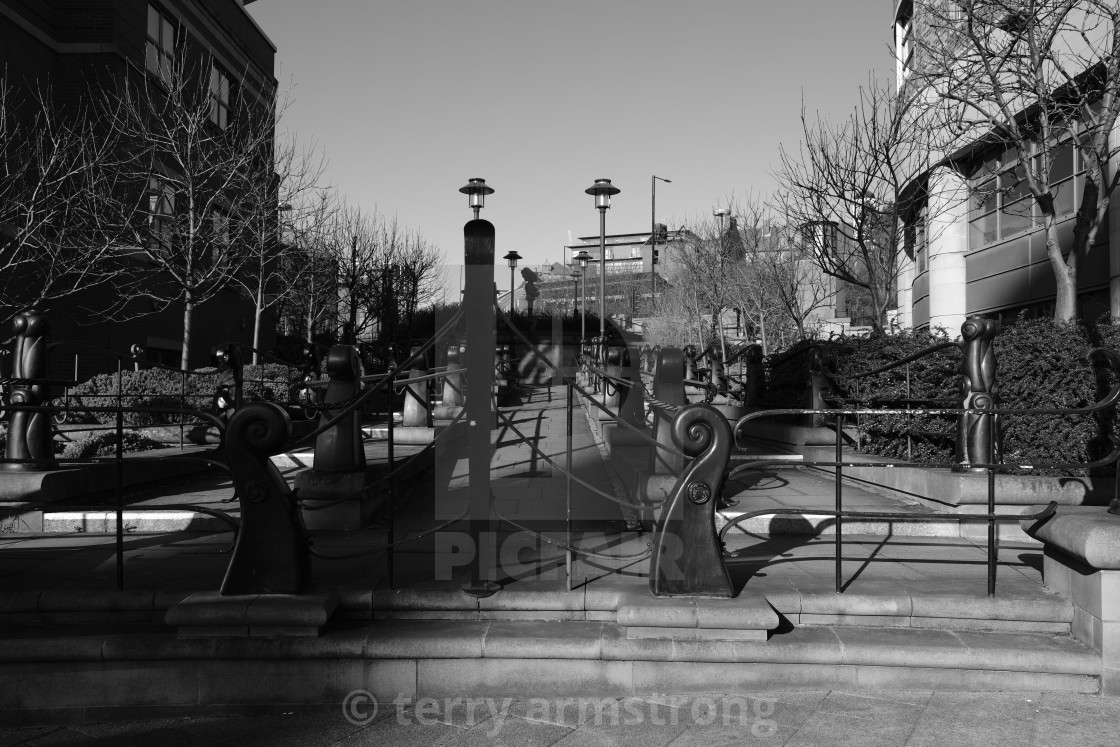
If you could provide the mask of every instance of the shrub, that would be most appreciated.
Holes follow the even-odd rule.
[[[1089,337],[1081,323],[1060,324],[1048,319],[1020,319],[1004,329],[995,341],[997,391],[1000,408],[1064,409],[1088,406],[1096,400],[1096,378],[1092,367],[1083,357],[1089,348]],[[1002,425],[1005,463],[1030,464],[1034,462],[1086,462],[1100,431],[1100,423],[1092,417],[1071,415],[1004,415]]]
[[[117,435],[115,432],[101,433],[84,440],[67,443],[61,453],[62,459],[87,459],[98,457],[116,456]],[[166,448],[166,444],[154,440],[135,431],[124,431],[122,434],[123,452],[138,452]]]
[[[218,383],[233,382],[230,373],[212,368],[198,369],[185,376],[182,372],[150,367],[139,371],[122,371],[120,379],[122,393],[121,404],[126,409],[146,408],[191,409],[209,410]],[[244,395],[247,401],[265,398],[285,401],[290,383],[298,378],[298,371],[282,364],[267,363],[260,365],[246,365],[243,369]],[[117,405],[118,378],[116,373],[98,375],[70,389],[71,407],[111,408]],[[170,424],[193,420],[189,414],[183,416],[173,412],[126,412],[123,423],[130,427]],[[92,419],[103,424],[115,423],[116,414],[112,412],[92,412]]]
[[[856,379],[842,378],[878,369],[928,348],[949,341],[944,333],[919,330],[889,335],[873,335],[865,337],[842,337],[832,346],[833,364],[841,389],[826,395],[826,401],[835,406],[901,409],[906,407],[905,400],[912,400],[915,407],[958,407],[958,386],[961,354],[951,349],[938,351],[884,372]],[[907,459],[929,464],[951,464],[954,456],[955,417],[934,415],[886,415],[880,416],[861,416],[856,423],[862,437],[861,450],[882,456]]]
[[[768,356],[764,359],[765,389],[763,400],[767,406],[778,408],[799,408],[808,406],[808,396],[810,361],[809,350],[814,344],[829,345],[818,341],[800,341],[785,352]]]
[[[1061,324],[1048,320],[1020,319],[1006,326],[995,339],[996,392],[1001,409],[1066,409],[1087,407],[1106,393],[1113,381],[1106,369],[1095,368],[1084,358],[1093,337],[1108,347],[1120,349],[1120,325],[1101,325],[1090,333],[1079,323]],[[854,381],[843,377],[872,370],[915,353],[925,347],[949,340],[944,334],[910,331],[897,334],[862,337],[844,337],[825,343],[839,377],[837,390],[826,393],[825,400],[834,406],[899,407],[907,395],[907,372],[905,366]],[[1120,437],[1116,416],[1110,411],[1096,417],[1081,415],[1004,415],[1001,419],[1004,463],[1026,465],[1047,462],[1081,463],[1100,458],[1112,448],[1107,436]],[[938,465],[954,463],[956,416],[889,415],[859,417],[862,452]],[[921,400],[920,406],[960,407],[961,353],[949,348],[909,364],[909,399]],[[785,355],[770,358],[768,370],[774,391],[768,391],[768,404],[804,407],[810,357]],[[809,347],[803,342],[795,351]]]

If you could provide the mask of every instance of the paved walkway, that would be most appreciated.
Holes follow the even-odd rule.
[[[488,745],[580,747],[599,745],[648,747],[673,746],[758,745],[835,747],[839,745],[988,747],[993,744],[1039,747],[1066,745],[1089,747],[1114,746],[1120,717],[1120,699],[1067,694],[807,691],[621,699],[459,699],[452,701],[431,699],[382,705],[375,710],[367,703],[353,702],[348,713],[340,707],[251,716],[170,718],[155,720],[0,730],[0,745],[116,744],[123,745]]]

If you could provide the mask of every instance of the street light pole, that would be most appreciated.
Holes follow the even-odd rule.
[[[656,266],[655,266],[657,254],[656,245],[657,231],[655,201],[655,196],[656,182],[660,180],[666,183],[671,183],[671,180],[651,175],[651,235],[650,239],[651,247],[651,316],[655,307],[656,289]]]
[[[726,208],[719,208],[712,213],[719,219],[719,239],[718,250],[719,254],[718,305],[714,322],[718,324],[718,334],[721,350],[721,360],[726,360],[726,348],[722,321],[724,278],[724,220],[731,212]]]
[[[586,341],[586,274],[587,266],[590,256],[585,250],[581,250],[576,258],[580,265],[582,276],[582,292],[581,315],[581,350]]]
[[[579,285],[580,273],[573,268],[569,275],[569,276],[573,281],[573,318],[576,313],[579,303]]]
[[[610,179],[596,179],[595,183],[589,188],[584,191],[595,198],[595,206],[600,212],[600,293],[599,305],[600,309],[600,346],[605,345],[606,338],[605,279],[606,272],[605,241],[605,219],[606,211],[610,206],[610,197],[621,192],[619,188],[612,186]]]
[[[514,282],[515,282],[514,275],[518,260],[522,258],[514,249],[502,258],[508,261],[510,269],[510,285],[511,289],[510,302],[510,310],[511,318],[514,311],[514,297],[515,293]]]

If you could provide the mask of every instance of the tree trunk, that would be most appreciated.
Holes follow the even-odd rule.
[[[263,314],[263,306],[262,292],[258,289],[255,301],[254,329],[252,346],[253,344],[252,365],[258,365],[258,350],[260,346],[261,319]]]
[[[194,305],[193,297],[189,289],[185,294],[183,318],[183,339],[182,343],[180,368],[183,370],[189,370],[189,355],[191,332],[192,317]]]
[[[1054,321],[1069,322],[1076,318],[1076,297],[1077,279],[1076,248],[1071,250],[1068,263],[1063,256],[1057,237],[1057,227],[1052,224],[1047,228],[1047,255],[1055,277],[1056,289],[1054,315]]]

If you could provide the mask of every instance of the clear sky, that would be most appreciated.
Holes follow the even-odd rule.
[[[872,69],[886,82],[894,75],[888,48],[893,0],[294,0],[258,0],[247,8],[278,48],[277,78],[293,100],[280,127],[322,147],[330,162],[328,178],[351,202],[395,216],[441,247],[451,265],[462,262],[462,226],[472,215],[459,188],[479,176],[495,189],[481,215],[496,225],[498,257],[515,248],[529,265],[561,260],[567,238],[599,234],[598,214],[585,190],[597,178],[610,178],[621,190],[607,215],[607,233],[649,230],[651,173],[673,181],[657,185],[657,219],[676,229],[735,196],[769,194],[780,142],[796,148],[802,97],[808,110],[843,117]]]

